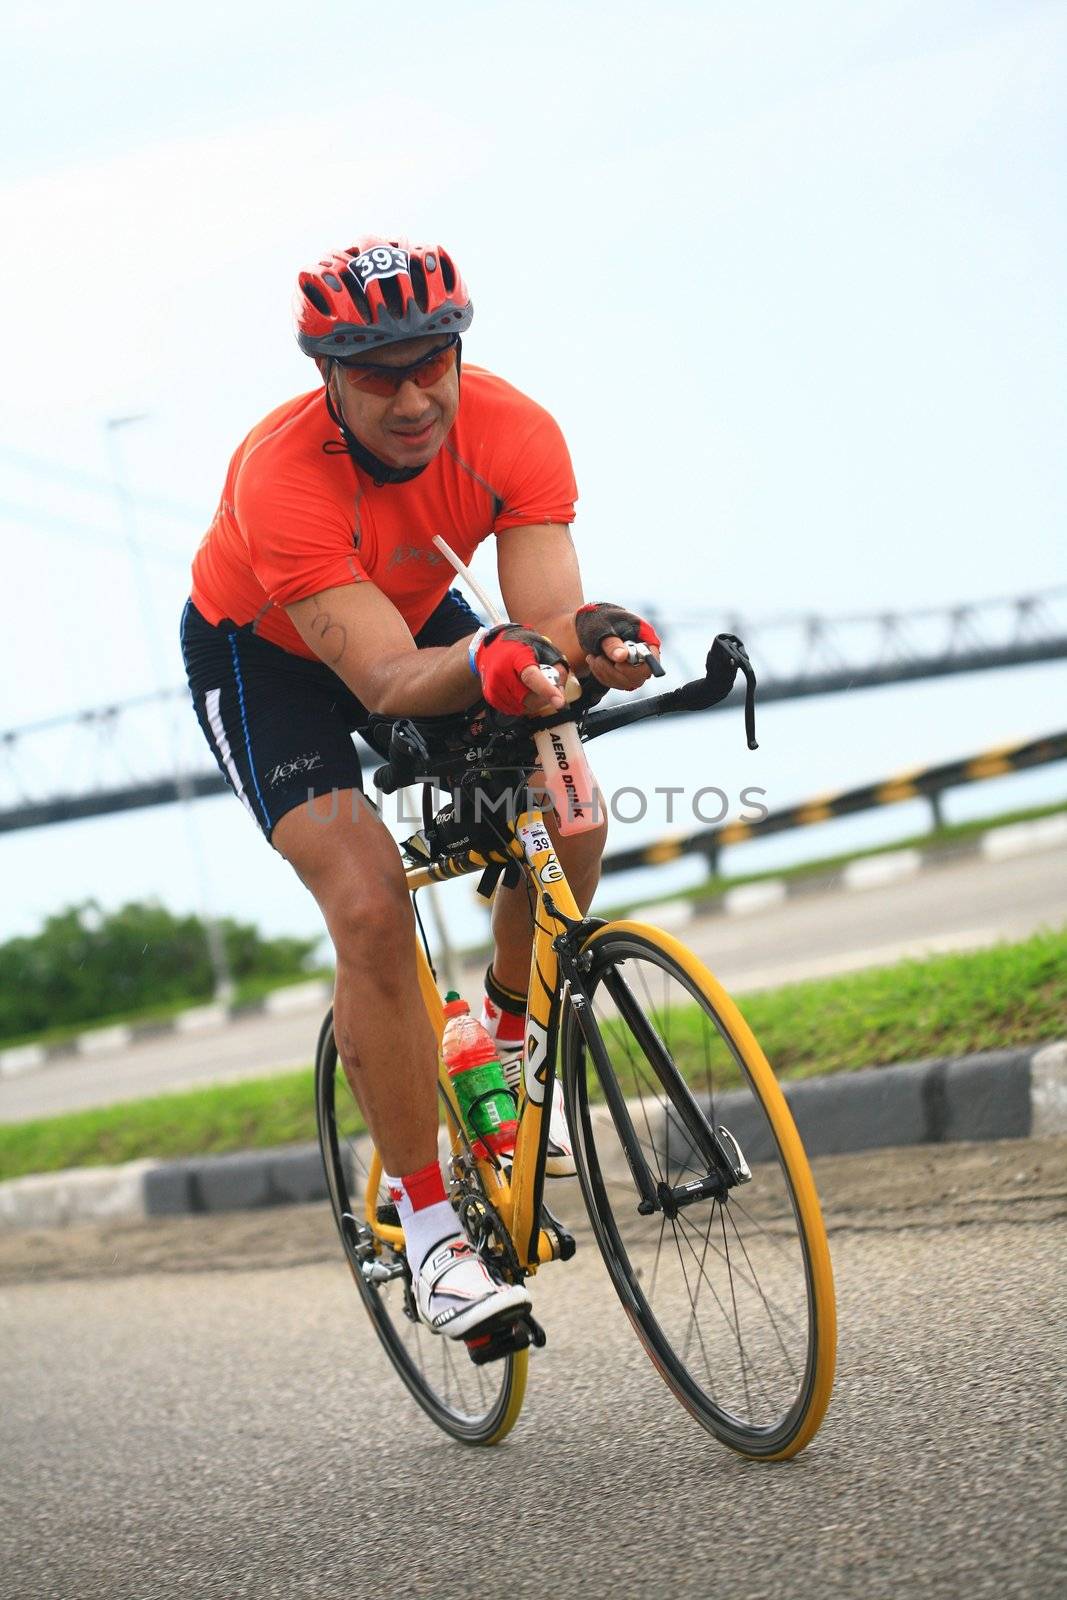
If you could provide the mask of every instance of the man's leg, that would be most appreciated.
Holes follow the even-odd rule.
[[[437,1157],[436,1044],[418,989],[413,915],[396,844],[359,790],[326,795],[288,812],[275,827],[272,843],[291,863],[320,906],[336,952],[337,966],[333,1028],[345,1071],[388,1173],[417,1172]]]
[[[436,1042],[418,989],[413,915],[396,844],[359,790],[344,790],[289,810],[274,827],[273,845],[288,859],[320,905],[337,955],[333,1029],[343,1067],[378,1149],[401,1220],[420,1313],[432,1327],[460,1338],[489,1320],[517,1316],[531,1303],[525,1289],[496,1282],[462,1235],[445,1192],[437,1151]]]

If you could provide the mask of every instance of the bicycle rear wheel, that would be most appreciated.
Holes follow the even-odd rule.
[[[561,1062],[579,1179],[597,1240],[617,1293],[658,1372],[696,1419],[726,1445],[754,1459],[784,1459],[797,1453],[815,1434],[827,1407],[833,1380],[836,1334],[833,1281],[827,1242],[810,1169],[788,1107],[762,1052],[740,1014],[710,972],[678,940],[642,924],[619,921],[595,931],[582,950],[586,1026],[603,1041],[602,1069],[613,1076],[657,1196],[654,1210],[639,1189],[594,1059],[594,1034],[584,1034],[572,1002],[564,1010]],[[734,1141],[751,1169],[751,1181],[692,1200],[713,1168],[699,1150],[707,1130],[724,1129],[721,1141],[729,1151]]]
[[[365,1219],[365,1199],[374,1151],[338,1056],[330,1011],[322,1025],[316,1055],[315,1086],[318,1133],[332,1208],[348,1264],[362,1301],[388,1357],[417,1402],[444,1431],[461,1442],[486,1445],[501,1441],[517,1420],[525,1391],[528,1351],[518,1351],[483,1366],[474,1366],[463,1342],[432,1333],[417,1317],[406,1258],[402,1249],[395,1249],[378,1239]],[[389,1203],[384,1187],[379,1187],[375,1206]]]

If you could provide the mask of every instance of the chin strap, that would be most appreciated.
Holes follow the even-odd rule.
[[[329,454],[346,452],[362,470],[372,477],[376,487],[410,481],[424,471],[426,465],[406,468],[395,466],[383,461],[361,443],[336,409],[329,387],[329,380],[333,364],[328,372],[325,399],[329,414],[341,433],[341,440],[327,440],[323,446],[323,452]]]
[[[342,435],[341,441],[328,440],[322,446],[324,453],[333,454],[347,452],[356,464],[372,478],[376,487],[407,482],[419,476],[429,464],[406,468],[391,465],[375,455],[353,433],[335,406],[329,386],[334,364],[330,359],[325,376],[325,402],[330,416]],[[457,344],[456,372],[458,382],[461,376],[462,347],[460,340]]]

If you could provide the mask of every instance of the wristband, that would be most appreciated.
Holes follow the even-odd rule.
[[[476,677],[480,677],[479,671],[476,661],[476,652],[489,629],[483,626],[471,636],[468,645],[468,658],[471,673]]]

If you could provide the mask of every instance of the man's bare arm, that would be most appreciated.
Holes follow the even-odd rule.
[[[584,602],[577,557],[567,525],[547,524],[507,529],[497,536],[499,582],[509,617],[535,627],[555,644],[579,676],[593,675],[603,685],[631,691],[651,675],[647,666],[622,664],[608,659],[604,654],[595,659],[587,657],[579,645],[574,626],[574,613]],[[604,640],[605,652],[621,646],[622,641]]]
[[[368,709],[383,715],[435,715],[464,709],[480,696],[480,683],[470,670],[466,640],[447,647],[416,648],[410,632],[399,611],[379,589],[367,582],[333,587],[286,607],[287,613],[307,645],[329,666]]]
[[[566,655],[573,671],[589,672],[574,631],[573,614],[583,602],[581,579],[569,528],[558,523],[507,529],[497,536],[498,579],[507,614],[512,620],[529,625],[545,635]]]

